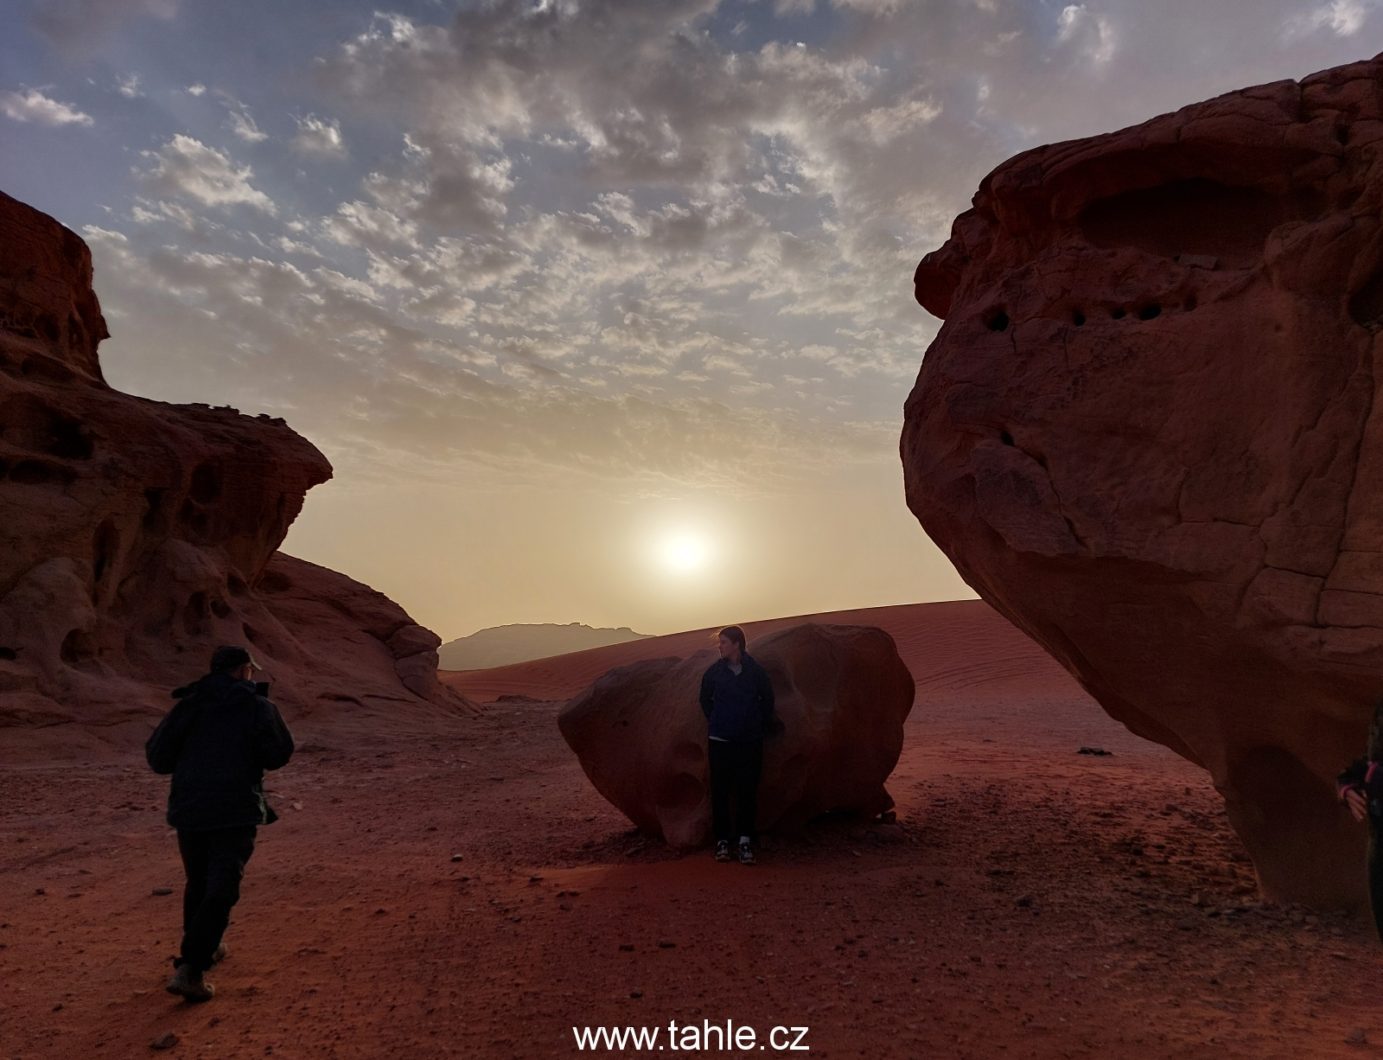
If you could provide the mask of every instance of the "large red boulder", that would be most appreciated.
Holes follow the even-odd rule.
[[[227,406],[171,404],[116,392],[102,378],[96,345],[108,334],[92,285],[91,255],[81,239],[50,217],[0,193],[0,722],[7,745],[41,744],[44,752],[81,751],[99,738],[127,745],[147,733],[150,722],[171,705],[168,690],[204,673],[215,645],[247,643],[269,670],[273,696],[292,720],[320,709],[394,712],[411,706],[453,712],[468,704],[436,681],[438,638],[384,596],[342,575],[276,551],[311,487],[332,477],[330,464],[318,449],[276,417],[244,415]]]
[[[894,804],[883,785],[902,752],[903,724],[914,702],[914,681],[890,634],[876,627],[805,623],[766,634],[749,645],[749,653],[768,671],[775,691],[775,711],[785,727],[766,739],[758,805],[759,828],[796,827],[821,814],[836,810],[868,814],[883,812]],[[707,764],[707,723],[699,705],[700,681],[718,654],[709,647],[688,657],[645,660],[610,670],[563,707],[557,723],[595,788],[642,830],[681,847],[694,847],[708,838],[711,824]]]
[[[926,355],[906,408],[901,447],[908,505],[970,586],[1065,665],[1113,717],[1208,769],[1269,897],[1358,906],[1364,899],[1364,832],[1334,800],[1333,775],[1363,749],[1373,699],[1383,690],[1383,407],[1377,363],[1383,306],[1383,65],[1382,58],[1233,92],[1120,131],[1025,151],[989,173],[944,246],[922,259],[915,276],[917,301],[945,321]]]

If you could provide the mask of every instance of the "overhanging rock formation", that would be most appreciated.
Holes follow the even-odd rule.
[[[452,713],[469,705],[436,679],[438,636],[414,623],[393,601],[345,576],[276,551],[311,487],[332,477],[324,455],[277,417],[243,415],[228,406],[178,405],[122,394],[103,380],[96,346],[108,334],[92,285],[91,255],[81,239],[46,215],[0,193],[0,725],[11,748],[41,732],[48,744],[78,749],[98,738],[129,745],[171,704],[167,690],[205,672],[212,648],[219,643],[249,643],[270,670],[274,697],[294,719],[322,709],[395,712],[417,707]]]
[[[923,259],[915,275],[918,302],[944,320],[907,401],[900,447],[909,508],[974,589],[1066,666],[1114,718],[1208,769],[1269,897],[1356,906],[1364,900],[1364,832],[1334,800],[1333,774],[1363,750],[1372,701],[1383,689],[1383,405],[1377,361],[1383,307],[1383,62],[1378,59],[1234,92],[1118,132],[1027,150],[988,175],[944,246]]]

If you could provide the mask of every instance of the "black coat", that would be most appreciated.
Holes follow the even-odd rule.
[[[151,768],[159,774],[172,774],[167,815],[167,824],[182,830],[196,831],[272,823],[278,817],[265,801],[262,785],[263,771],[277,769],[287,763],[294,750],[293,738],[274,703],[255,691],[255,684],[226,673],[210,673],[191,684],[172,691],[179,700],[146,741],[146,757]]]
[[[704,672],[699,691],[700,706],[708,721],[708,737],[717,737],[733,742],[749,742],[763,739],[780,727],[775,714],[775,697],[770,677],[761,664],[746,652],[741,651],[741,673],[736,675],[723,658],[714,663]]]

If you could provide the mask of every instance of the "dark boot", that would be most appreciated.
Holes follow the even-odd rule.
[[[166,988],[168,992],[183,996],[186,1000],[196,1002],[209,1000],[214,994],[214,987],[204,980],[202,972],[194,970],[189,963],[184,962],[178,965]]]

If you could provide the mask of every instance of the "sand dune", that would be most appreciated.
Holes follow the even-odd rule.
[[[738,624],[745,630],[752,655],[754,637],[805,621],[879,626],[890,634],[917,682],[919,700],[929,692],[953,692],[987,685],[991,695],[1017,680],[1027,690],[1079,692],[1077,684],[1040,647],[981,600],[896,605],[791,616]],[[563,699],[574,695],[606,670],[639,660],[667,656],[684,657],[704,648],[714,648],[720,625],[482,670],[438,672],[442,682],[476,701],[493,701],[501,695],[524,695],[542,699]]]

